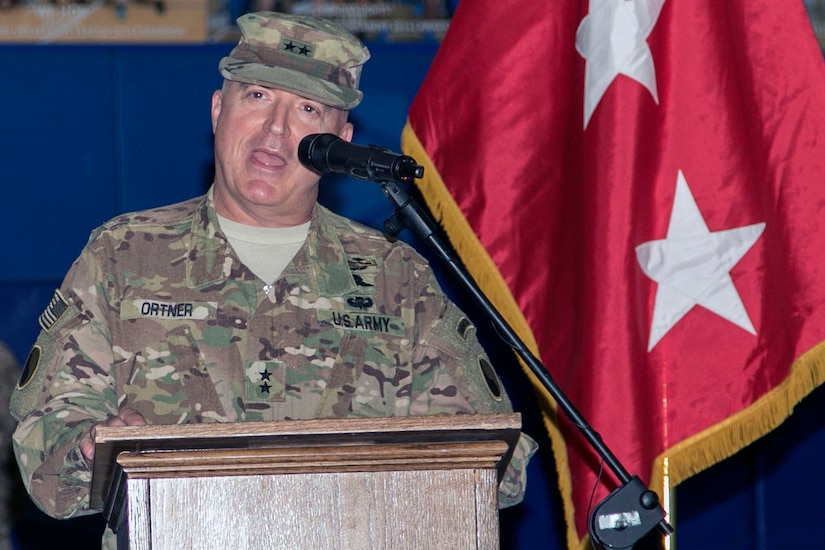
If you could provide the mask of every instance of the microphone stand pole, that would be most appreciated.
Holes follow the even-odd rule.
[[[657,494],[646,487],[637,476],[631,476],[616,457],[556,384],[538,358],[533,355],[522,341],[436,234],[434,223],[415,201],[394,181],[380,181],[384,193],[394,206],[394,212],[384,223],[385,231],[394,238],[405,228],[427,243],[466,289],[491,321],[500,336],[519,356],[547,390],[564,413],[581,432],[588,442],[615,474],[622,484],[594,508],[589,519],[589,532],[595,541],[610,548],[630,548],[656,526],[665,537],[675,530],[664,518],[664,513]]]

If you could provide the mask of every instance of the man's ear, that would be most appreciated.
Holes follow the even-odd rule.
[[[213,92],[211,106],[211,113],[212,129],[214,134],[216,128],[217,122],[221,111],[222,103],[222,90],[217,90]]]
[[[348,142],[352,140],[354,129],[354,125],[350,122],[346,122],[339,133],[338,132],[338,137]]]

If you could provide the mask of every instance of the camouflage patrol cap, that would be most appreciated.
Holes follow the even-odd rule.
[[[298,15],[269,12],[258,12],[243,15],[237,20],[242,36],[238,44],[219,64],[220,73],[225,79],[284,90],[341,109],[350,110],[359,104],[364,95],[358,88],[362,65],[371,57],[368,50],[355,36],[339,26],[327,20]]]

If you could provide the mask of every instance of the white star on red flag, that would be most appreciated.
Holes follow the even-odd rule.
[[[619,74],[632,78],[649,90],[658,105],[654,60],[646,41],[657,21],[665,0],[590,0],[588,15],[581,21],[576,34],[576,50],[585,58],[584,125],[586,129],[591,116],[607,89]]]
[[[765,222],[716,232],[709,231],[683,174],[679,170],[673,206],[666,239],[647,241],[636,248],[637,259],[644,273],[658,284],[648,346],[648,352],[697,304],[755,335],[755,330],[729,272],[755,243],[765,228]]]

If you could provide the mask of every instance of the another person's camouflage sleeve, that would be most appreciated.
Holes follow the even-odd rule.
[[[530,459],[538,449],[538,444],[526,434],[522,433],[515,448],[507,468],[499,485],[499,496],[498,508],[506,508],[519,504],[524,499],[527,483],[527,466]]]
[[[10,502],[15,484],[11,474],[12,470],[8,468],[11,451],[10,437],[14,427],[14,422],[12,418],[7,412],[9,408],[9,400],[12,390],[19,375],[18,364],[13,353],[0,341],[0,408],[2,412],[0,418],[0,432],[2,436],[0,443],[0,484],[0,550],[8,550],[12,548],[11,535],[12,520],[10,506]]]
[[[412,389],[414,400],[409,411],[413,415],[421,414],[502,413],[512,412],[512,404],[476,335],[476,328],[459,308],[444,298],[431,274],[430,283],[422,296],[422,310],[433,307],[432,291],[442,300],[442,314],[420,334],[416,351],[413,358],[416,383],[429,387]],[[538,447],[537,442],[522,432],[499,487],[499,508],[517,505],[523,500],[526,487],[526,466]]]
[[[14,448],[24,483],[32,498],[43,511],[52,517],[63,518],[92,513],[88,508],[91,470],[79,450],[78,441],[88,434],[93,425],[117,414],[117,403],[112,380],[106,369],[112,364],[112,350],[104,313],[97,298],[105,296],[104,287],[106,280],[101,273],[96,262],[86,249],[72,267],[63,284],[39,319],[42,330],[25,363],[22,374],[11,400],[11,413],[19,421],[13,436]]]

